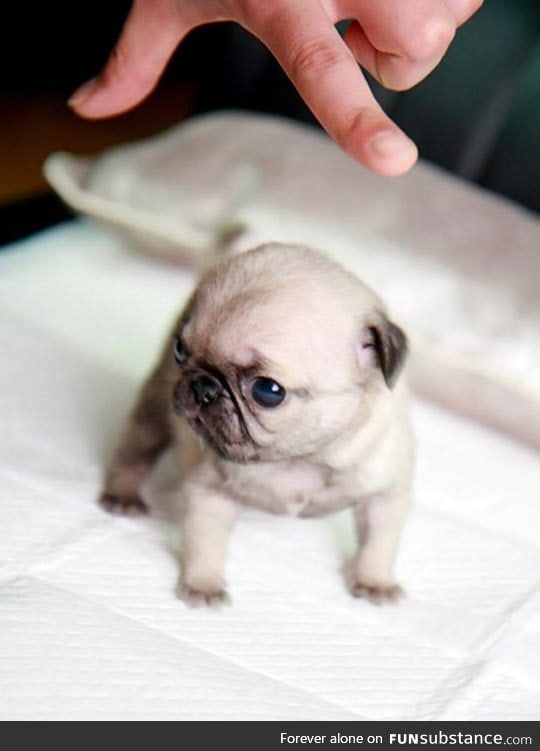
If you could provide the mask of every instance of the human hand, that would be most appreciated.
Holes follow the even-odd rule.
[[[329,0],[168,0],[135,0],[117,44],[101,74],[76,91],[69,103],[79,115],[89,118],[100,118],[118,114],[135,106],[152,91],[176,47],[193,28],[210,22],[235,21],[256,36],[270,49],[322,126],[343,149],[374,172],[389,176],[405,173],[417,160],[417,147],[384,113],[372,94],[359,66],[358,62],[388,89],[406,90],[426,77],[442,59],[458,27],[482,5],[483,0]],[[337,21],[353,18],[342,40],[335,28]]]

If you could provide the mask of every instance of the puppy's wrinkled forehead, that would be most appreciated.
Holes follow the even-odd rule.
[[[258,340],[253,322],[257,312],[263,307],[263,290],[247,289],[239,293],[226,295],[214,288],[210,296],[205,289],[199,290],[193,298],[191,306],[186,312],[183,334],[184,341],[196,359],[218,366],[223,362],[227,363],[233,361],[241,366],[249,366],[254,358],[253,344]]]
[[[273,363],[293,363],[299,359],[313,364],[321,358],[340,357],[346,352],[350,354],[356,330],[358,313],[364,307],[368,310],[374,305],[375,296],[356,279],[337,264],[318,253],[304,248],[271,244],[232,258],[212,271],[203,278],[186,311],[183,335],[194,356],[218,367],[224,361],[248,367],[254,360],[262,358]]]

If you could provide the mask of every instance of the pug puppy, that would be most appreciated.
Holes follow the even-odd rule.
[[[235,518],[245,505],[275,513],[309,517],[332,513],[349,506],[353,509],[359,546],[349,579],[352,594],[379,603],[395,599],[401,592],[393,577],[394,559],[410,500],[413,451],[405,384],[398,378],[406,357],[408,343],[402,330],[388,319],[381,299],[355,276],[319,252],[300,246],[268,244],[225,260],[202,278],[179,320],[159,362],[143,388],[107,474],[100,503],[110,512],[133,514],[148,511],[139,494],[140,485],[162,450],[173,441],[179,449],[185,507],[180,595],[190,605],[215,605],[227,600],[225,573],[227,539]]]

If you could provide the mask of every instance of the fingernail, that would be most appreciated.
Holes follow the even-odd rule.
[[[402,133],[390,130],[377,132],[371,139],[369,143],[372,150],[377,156],[384,158],[407,155],[416,150],[414,143]]]
[[[97,78],[93,78],[82,85],[74,92],[68,100],[67,105],[71,107],[75,107],[81,105],[85,100],[89,98],[95,89],[97,84]]]

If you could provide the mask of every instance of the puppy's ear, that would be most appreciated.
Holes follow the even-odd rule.
[[[402,330],[382,313],[377,312],[368,319],[365,339],[362,343],[363,350],[370,349],[374,351],[376,362],[382,373],[388,387],[393,388],[404,365],[408,354],[408,344],[406,336]]]

